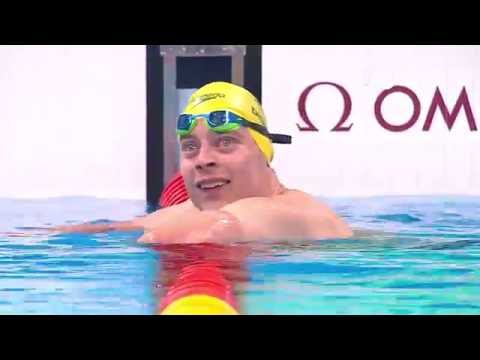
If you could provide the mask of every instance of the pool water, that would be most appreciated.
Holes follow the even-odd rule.
[[[249,255],[241,262],[244,266],[235,273],[235,261],[226,260],[235,279],[243,313],[250,314],[480,314],[480,197],[385,197],[362,199],[323,199],[354,227],[373,231],[349,240],[326,240],[294,244],[251,245]],[[43,200],[22,200],[0,199],[0,314],[154,314],[163,290],[166,256],[162,251],[136,244],[141,232],[118,232],[95,234],[72,234],[50,235],[29,228],[72,223],[125,220],[148,213],[145,202],[139,201],[71,197]],[[23,236],[11,234],[21,232]]]

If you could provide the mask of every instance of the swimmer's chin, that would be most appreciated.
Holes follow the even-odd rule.
[[[230,203],[226,201],[216,200],[218,201],[208,201],[198,202],[192,201],[196,208],[197,207],[199,210],[204,211],[211,211],[220,210],[224,207]]]

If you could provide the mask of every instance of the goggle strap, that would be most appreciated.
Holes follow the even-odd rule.
[[[291,144],[292,142],[292,138],[290,135],[280,134],[269,134],[270,140],[271,138],[272,143],[283,144]]]
[[[272,143],[285,144],[291,144],[292,140],[291,136],[290,135],[278,134],[273,134],[269,133],[265,127],[258,124],[247,121],[245,121],[245,125],[249,127],[267,137],[271,139]]]

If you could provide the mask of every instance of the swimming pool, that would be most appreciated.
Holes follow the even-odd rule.
[[[480,197],[385,197],[364,199],[327,199],[328,203],[353,226],[386,233],[366,235],[360,240],[327,240],[295,245],[278,244],[254,248],[248,257],[239,280],[238,295],[243,305],[243,313],[252,314],[480,314]],[[154,314],[162,289],[162,252],[135,244],[141,233],[75,234],[47,235],[33,231],[29,236],[15,237],[5,233],[23,231],[29,234],[29,227],[92,221],[123,220],[148,213],[145,202],[72,197],[43,200],[20,200],[0,199],[0,314]]]

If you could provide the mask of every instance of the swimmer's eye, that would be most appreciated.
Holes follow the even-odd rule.
[[[181,150],[184,152],[192,152],[197,150],[198,149],[198,145],[195,141],[191,140],[187,141],[185,141],[181,143]]]
[[[218,144],[221,147],[227,148],[232,146],[236,141],[236,139],[232,137],[228,136],[223,136],[219,139]]]

